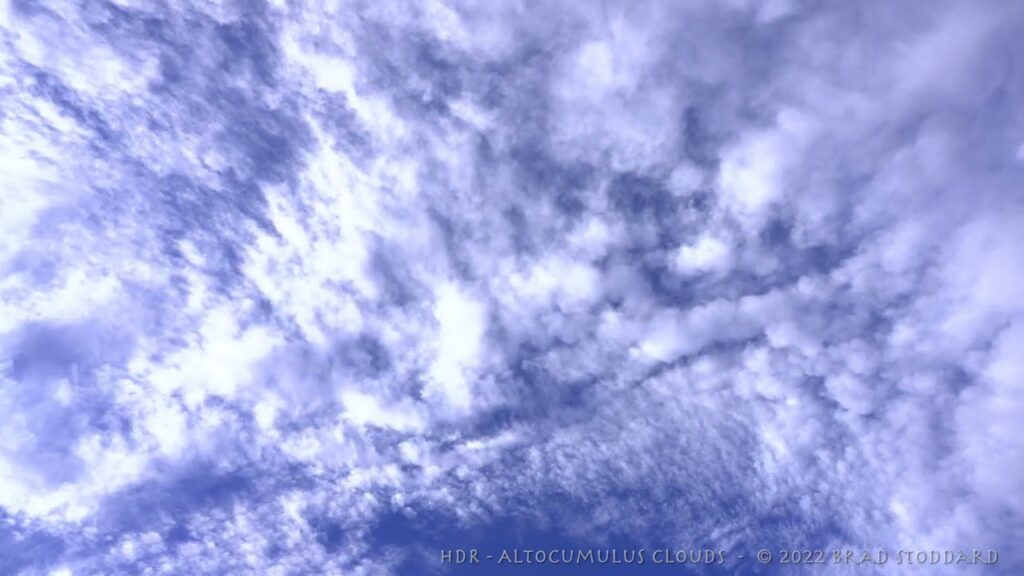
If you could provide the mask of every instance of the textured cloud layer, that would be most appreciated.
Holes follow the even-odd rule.
[[[15,574],[418,574],[441,569],[436,550],[494,535],[489,544],[541,543],[722,548],[750,554],[762,546],[997,550],[999,565],[928,569],[929,574],[1018,574],[1024,566],[1024,251],[1024,80],[1020,59],[1024,10],[1015,2],[808,2],[781,0],[650,2],[178,2],[0,2],[0,455],[0,572]],[[809,573],[923,574],[921,567],[812,567]],[[748,561],[735,561],[727,573],[773,573]]]

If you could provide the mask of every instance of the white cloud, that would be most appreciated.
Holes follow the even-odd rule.
[[[359,426],[372,425],[391,429],[402,432],[423,432],[425,425],[425,421],[419,409],[412,403],[405,401],[393,406],[382,406],[379,400],[370,394],[347,390],[342,392],[341,401],[345,411],[343,415],[346,421]]]
[[[427,393],[428,397],[439,401],[445,406],[457,412],[469,408],[473,403],[475,372],[482,362],[481,356],[485,348],[485,337],[487,325],[486,308],[469,293],[453,282],[446,282],[437,287],[433,313],[438,325],[436,348],[436,357],[432,365]]]
[[[692,244],[681,246],[676,254],[675,264],[682,273],[719,272],[727,270],[731,263],[731,248],[726,242],[713,236],[703,235]]]
[[[778,113],[773,127],[754,131],[743,135],[741,139],[726,149],[719,172],[719,185],[722,203],[741,223],[748,233],[756,232],[766,221],[772,208],[785,198],[787,178],[816,130],[813,120],[798,110],[786,109]]]

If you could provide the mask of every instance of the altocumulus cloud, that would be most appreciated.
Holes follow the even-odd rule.
[[[753,552],[759,548],[996,549],[1001,559],[994,567],[809,566],[808,574],[1020,574],[1024,564],[1024,140],[1024,4],[994,0],[827,2],[756,0],[653,2],[290,2],[1,1],[0,8],[0,574],[441,574],[440,548],[656,546]],[[733,559],[723,573],[768,574],[779,568]]]

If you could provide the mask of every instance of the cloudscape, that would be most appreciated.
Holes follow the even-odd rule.
[[[1017,576],[1024,572],[1024,5],[1016,0],[570,0],[544,3],[520,0],[0,0],[0,575],[427,575],[565,574]]]

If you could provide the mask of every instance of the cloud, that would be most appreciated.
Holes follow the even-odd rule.
[[[813,6],[802,1],[563,4],[458,1],[359,3],[5,3],[0,13],[0,410],[0,573],[252,573],[421,574],[445,541],[492,546],[709,546],[749,554],[765,546],[1000,550],[998,567],[937,567],[951,574],[1019,573],[1021,455],[1022,303],[1020,200],[1023,85],[1014,60],[1023,11],[996,1]],[[734,560],[728,571],[760,574],[752,563]]]
[[[436,394],[447,405],[455,410],[461,410],[469,407],[472,401],[472,390],[470,386],[480,362],[486,328],[485,309],[481,304],[452,284],[444,283],[437,290],[433,313],[438,323],[437,342],[437,355],[430,369],[430,383],[425,391],[428,398]]]

